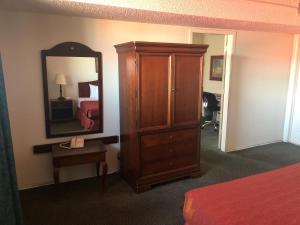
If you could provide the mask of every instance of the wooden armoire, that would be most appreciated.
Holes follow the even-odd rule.
[[[189,176],[193,177],[200,176],[200,141],[202,106],[202,80],[204,55],[209,45],[182,44],[141,42],[129,42],[115,46],[118,56],[119,67],[120,101],[120,135],[121,149],[120,158],[121,174],[137,193],[150,189],[152,185],[178,178]]]

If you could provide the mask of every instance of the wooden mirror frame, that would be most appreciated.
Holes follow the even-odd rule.
[[[97,52],[84,45],[80,43],[74,42],[65,42],[57,45],[50,49],[41,51],[42,71],[43,80],[44,100],[45,119],[46,131],[46,137],[48,138],[63,137],[79,135],[87,134],[102,133],[103,131],[103,86],[102,63],[102,56],[101,52]],[[56,56],[77,57],[93,57],[95,58],[98,76],[99,110],[99,129],[91,131],[68,132],[61,134],[51,134],[50,125],[49,100],[48,90],[47,69],[46,56]],[[102,108],[100,107],[102,104]]]

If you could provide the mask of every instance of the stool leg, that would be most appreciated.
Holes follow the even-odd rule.
[[[57,199],[61,198],[60,197],[61,192],[60,189],[61,188],[59,184],[60,183],[59,174],[59,168],[54,167],[53,169],[53,173],[55,186],[55,194]]]
[[[54,181],[56,186],[58,186],[59,182],[60,182],[59,179],[59,168],[54,168],[54,174],[53,172],[54,176]]]
[[[102,169],[102,190],[105,191],[106,189],[106,179],[108,167],[107,168],[107,163],[105,162],[103,162]]]
[[[100,162],[96,163],[96,172],[98,178],[100,176],[99,172],[100,168],[100,163],[98,163]]]

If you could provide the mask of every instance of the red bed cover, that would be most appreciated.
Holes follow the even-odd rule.
[[[209,186],[189,191],[185,195],[184,217],[187,225],[300,225],[300,163],[268,172],[219,184]]]
[[[82,101],[80,104],[80,108],[78,112],[78,116],[82,126],[86,129],[89,130],[97,129],[99,124],[98,125],[99,117],[99,102],[97,101]]]
[[[93,118],[98,117],[99,111],[99,102],[97,101],[82,101],[80,104],[80,109],[88,118],[92,118],[93,116]]]

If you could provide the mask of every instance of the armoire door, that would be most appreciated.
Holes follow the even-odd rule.
[[[199,124],[201,120],[202,88],[203,55],[174,55],[174,61],[175,65],[173,66],[174,70],[174,81],[172,90],[173,92],[173,126],[186,125]]]
[[[171,90],[170,92],[171,84],[171,56],[168,54],[164,54],[156,53],[154,54],[139,54],[138,66],[139,70],[139,125],[140,131],[158,129],[166,128],[170,127],[171,121],[171,114],[170,110],[171,102]]]

